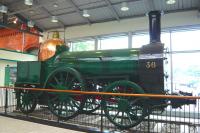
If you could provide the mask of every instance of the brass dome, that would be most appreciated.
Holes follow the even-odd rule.
[[[56,52],[56,46],[59,45],[64,45],[64,41],[60,39],[59,38],[59,33],[60,32],[57,31],[53,32],[53,34],[52,39],[50,39],[44,42],[40,47],[39,53],[38,56],[39,61],[44,61],[54,56]]]

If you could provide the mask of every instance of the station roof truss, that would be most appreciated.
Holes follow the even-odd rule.
[[[190,10],[200,10],[200,0],[178,0],[173,4],[167,4],[165,0],[33,0],[33,5],[29,6],[25,5],[23,0],[1,0],[0,5],[4,5],[8,7],[8,16],[19,15],[23,17],[27,20],[31,20],[35,22],[36,26],[43,30],[47,30],[57,28],[61,28],[80,25],[85,25],[83,24],[90,25],[96,23],[111,21],[120,21],[124,19],[145,16],[149,11],[154,10],[160,10],[165,13],[185,11]],[[121,8],[123,2],[126,2],[128,6],[129,10],[127,11],[122,11]],[[58,22],[56,23],[51,22],[52,15],[58,17]],[[83,15],[83,11],[86,9],[90,16],[85,18]],[[0,13],[0,19],[2,19],[2,15]]]

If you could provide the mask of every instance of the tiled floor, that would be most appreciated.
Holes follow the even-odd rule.
[[[49,126],[44,125],[30,122],[25,121],[21,120],[18,120],[10,118],[0,116],[0,133],[81,133],[81,132],[69,130],[61,128],[60,128]]]

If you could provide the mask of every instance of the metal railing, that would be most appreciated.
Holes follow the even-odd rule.
[[[60,90],[46,89],[34,88],[0,87],[0,114],[5,116],[9,116],[16,117],[20,119],[27,119],[25,120],[47,123],[53,126],[58,126],[81,131],[98,132],[104,132],[108,131],[113,132],[117,131],[120,132],[139,132],[143,133],[144,132],[153,133],[157,132],[158,133],[196,133],[200,132],[200,111],[199,101],[200,97],[188,96],[167,95],[147,94],[131,94],[119,93],[97,92],[80,91],[64,90]],[[33,112],[28,114],[23,114],[17,107],[17,102],[16,97],[15,90],[27,90],[37,92],[52,92],[61,93],[76,94],[80,94],[84,96],[96,96],[99,101],[100,107],[93,112],[89,113],[81,113],[72,119],[66,120],[61,119],[56,116],[52,114],[47,105],[38,104]],[[144,119],[137,125],[131,128],[124,130],[113,124],[107,117],[102,106],[100,101],[104,99],[103,96],[107,96],[118,97],[116,96],[125,97],[130,97],[153,98],[157,100],[164,99],[179,99],[196,100],[196,104],[187,104],[180,107],[182,108],[174,108],[170,105],[166,106],[163,110],[154,110],[150,113],[144,117]],[[112,114],[116,114],[115,110],[113,110]]]

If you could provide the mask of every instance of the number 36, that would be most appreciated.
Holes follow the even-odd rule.
[[[156,62],[151,61],[147,61],[149,62],[146,62],[146,68],[149,69],[154,69],[158,66],[156,66]]]

